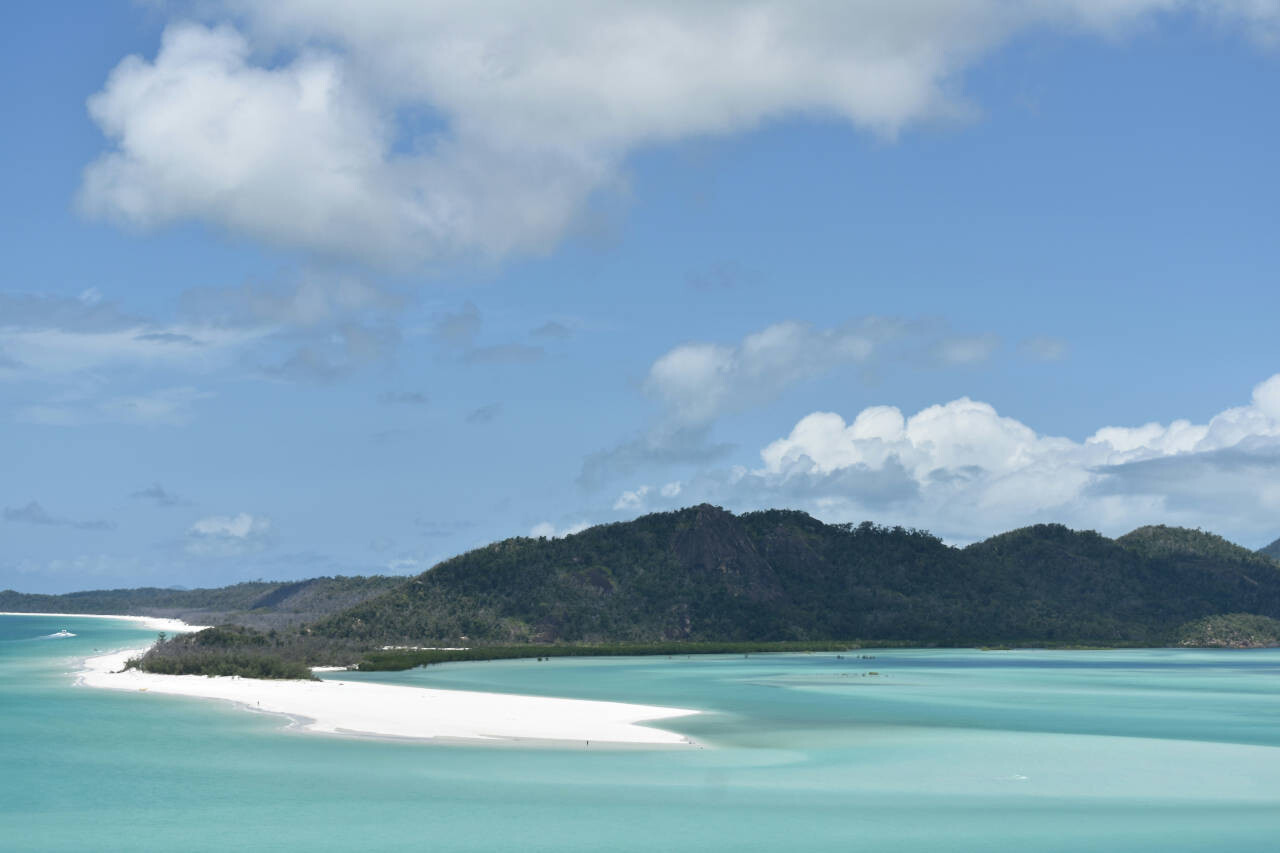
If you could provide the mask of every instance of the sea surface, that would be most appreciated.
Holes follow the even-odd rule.
[[[601,851],[1235,851],[1280,850],[1280,651],[1017,651],[909,650],[860,653],[527,661],[453,664],[402,673],[341,675],[402,684],[625,701],[696,708],[707,713],[668,723],[703,746],[683,749],[449,745],[316,735],[288,727],[288,721],[215,702],[77,687],[72,674],[88,654],[147,643],[156,633],[122,620],[0,616],[0,851]],[[64,627],[76,637],[50,638]]]

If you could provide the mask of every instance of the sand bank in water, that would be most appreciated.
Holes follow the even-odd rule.
[[[434,689],[356,681],[327,680],[315,682],[221,677],[160,675],[133,670],[119,672],[127,659],[141,654],[146,649],[133,649],[87,659],[79,682],[92,687],[227,700],[261,711],[286,715],[299,720],[309,731],[411,738],[526,739],[652,745],[689,745],[692,741],[677,733],[635,724],[697,713],[696,710],[596,701]]]

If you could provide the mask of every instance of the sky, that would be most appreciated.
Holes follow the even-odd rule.
[[[589,3],[151,1],[14,5],[4,26],[0,324],[0,587],[35,592],[134,586],[198,586],[332,574],[417,573],[450,556],[507,536],[566,536],[586,526],[709,501],[729,509],[800,508],[826,521],[918,526],[960,545],[1027,524],[1057,522],[1114,536],[1148,523],[1204,527],[1254,549],[1280,536],[1280,210],[1280,0],[984,0]]]

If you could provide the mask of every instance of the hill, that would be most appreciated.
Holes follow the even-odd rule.
[[[1252,614],[1228,614],[1205,617],[1194,621],[1181,628],[1177,640],[1178,645],[1197,647],[1256,648],[1280,646],[1280,621]]]
[[[1222,612],[1280,616],[1280,566],[1211,534],[1177,528],[1143,528],[1117,540],[1056,525],[1040,525],[1006,533],[959,550],[922,531],[871,525],[827,525],[801,512],[775,510],[737,515],[705,505],[598,527],[561,539],[512,538],[453,558],[397,587],[309,626],[315,636],[373,644],[444,645],[466,643],[732,641],[793,641],[840,638],[946,644],[983,644],[1021,642],[1162,644],[1185,622]]]
[[[171,615],[195,621],[248,626],[171,640],[145,657],[141,665],[161,671],[297,672],[298,665],[328,663],[394,668],[445,659],[562,653],[671,653],[671,648],[756,650],[829,647],[833,641],[881,645],[1259,645],[1269,643],[1270,620],[1280,619],[1280,563],[1203,531],[1161,526],[1143,527],[1117,539],[1050,523],[1010,531],[964,548],[951,547],[925,531],[873,525],[825,524],[800,511],[770,510],[737,515],[706,504],[595,527],[562,539],[516,537],[461,554],[413,578],[323,578],[293,583],[251,583],[210,590],[113,590],[48,597],[0,593],[0,609]],[[417,649],[468,646],[466,653]]]
[[[1278,539],[1256,552],[1260,555],[1268,557],[1280,561],[1280,539]]]
[[[196,624],[233,623],[263,629],[282,628],[320,619],[329,614],[342,611],[405,582],[405,577],[368,576],[342,577],[317,578],[293,582],[248,582],[220,588],[201,589],[147,588],[86,591],[59,595],[26,594],[8,590],[0,591],[0,612],[83,613],[156,616],[178,618]]]

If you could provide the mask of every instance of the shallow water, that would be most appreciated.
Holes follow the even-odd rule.
[[[708,713],[669,725],[703,743],[704,749],[666,750],[437,745],[322,736],[290,730],[284,720],[201,700],[100,691],[72,686],[76,662],[94,651],[145,643],[155,633],[118,620],[0,616],[0,848],[7,851],[174,850],[743,850],[994,851],[1275,850],[1280,818],[1280,651],[1181,651],[1052,652],[874,651],[874,660],[834,654],[516,661],[446,665],[403,673],[341,674],[346,677],[439,687],[627,701],[697,708]],[[63,627],[76,637],[47,638]]]

